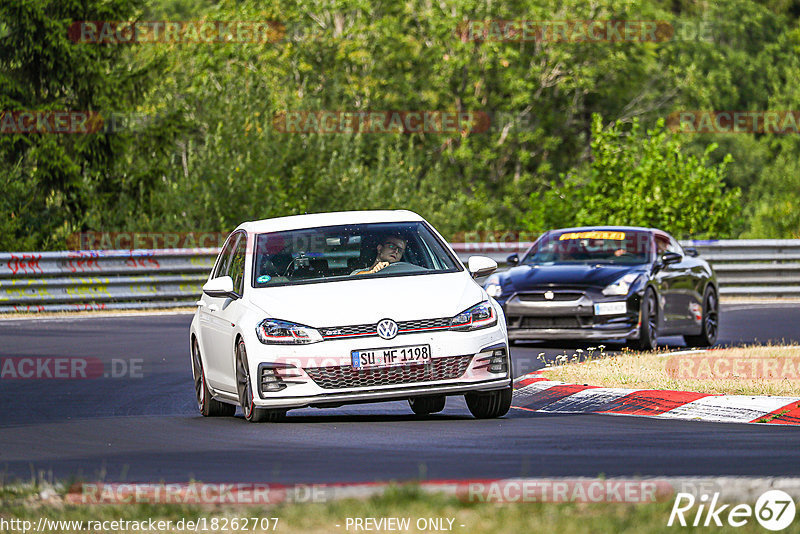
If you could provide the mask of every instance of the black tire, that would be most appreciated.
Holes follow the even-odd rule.
[[[193,338],[192,343],[192,363],[195,388],[199,411],[204,417],[234,416],[236,407],[234,405],[218,401],[212,398],[211,394],[207,386],[204,374],[201,355],[197,341]]]
[[[245,345],[243,340],[239,340],[236,349],[236,366],[237,390],[243,414],[246,420],[253,423],[266,422],[275,422],[280,420],[286,415],[286,410],[271,409],[259,408],[255,406],[254,399],[254,394],[251,383]]]
[[[509,411],[511,405],[512,395],[512,387],[510,387],[500,390],[493,391],[486,393],[469,393],[465,395],[465,400],[470,411],[475,418],[484,419],[501,417]]]
[[[423,397],[413,397],[408,399],[409,404],[413,412],[418,415],[425,415],[440,412],[444,409],[446,401],[446,396],[425,396]]]
[[[652,289],[648,288],[643,296],[641,306],[641,323],[639,337],[634,339],[631,344],[633,348],[644,351],[654,350],[657,346],[658,328],[658,307],[656,295]]]
[[[716,343],[718,333],[719,303],[714,288],[710,286],[706,288],[703,300],[702,332],[698,335],[683,335],[684,339],[689,346],[696,347],[707,347],[712,346]]]

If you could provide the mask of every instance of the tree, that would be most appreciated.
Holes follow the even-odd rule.
[[[717,148],[710,144],[700,158],[684,152],[680,136],[666,131],[663,120],[659,120],[653,129],[643,132],[638,120],[634,120],[628,130],[613,122],[604,129],[601,116],[595,113],[592,123],[591,162],[576,168],[565,176],[562,185],[556,184],[542,195],[531,195],[531,215],[527,220],[529,229],[539,231],[548,227],[590,225],[629,225],[661,228],[680,237],[729,237],[734,231],[740,208],[739,204],[740,190],[726,188],[724,181],[730,157],[715,165],[709,164],[709,154]]]

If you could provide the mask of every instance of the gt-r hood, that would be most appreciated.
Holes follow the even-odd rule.
[[[248,288],[252,295],[249,302],[264,311],[266,317],[276,318],[316,327],[339,326],[375,323],[386,317],[398,321],[452,317],[486,298],[481,288],[464,272],[451,273],[357,279],[258,289]]]
[[[628,272],[644,272],[646,265],[583,264],[573,265],[560,264],[558,265],[524,265],[518,266],[497,275],[506,294],[512,291],[523,291],[533,287],[566,285],[567,286],[594,287],[606,287]]]

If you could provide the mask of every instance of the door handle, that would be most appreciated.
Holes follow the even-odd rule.
[[[219,311],[219,307],[215,304],[207,304],[205,301],[201,300],[197,300],[199,301],[196,301],[196,305],[202,308],[202,307],[206,307],[211,312]]]

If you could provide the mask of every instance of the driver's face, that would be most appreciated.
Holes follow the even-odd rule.
[[[392,263],[399,262],[404,253],[406,244],[402,239],[396,238],[387,238],[382,244],[377,246],[377,260]]]

